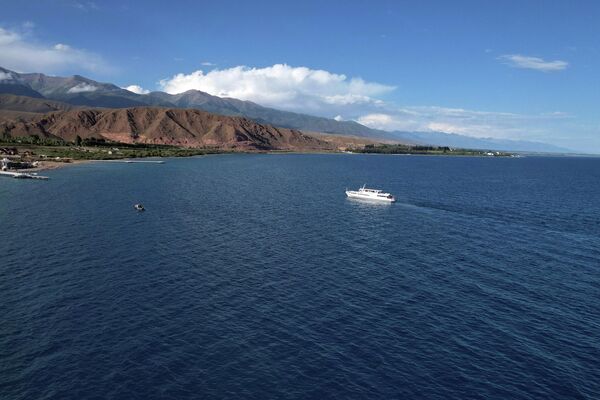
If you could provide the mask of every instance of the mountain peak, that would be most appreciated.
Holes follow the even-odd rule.
[[[158,91],[142,95],[131,92],[109,83],[103,83],[78,75],[67,77],[50,76],[39,73],[20,74],[0,67],[1,73],[10,75],[10,79],[0,80],[0,93],[8,93],[16,95],[55,100],[74,106],[120,108],[156,106],[172,108],[197,109],[226,116],[242,116],[261,124],[266,124],[284,128],[332,134],[348,135],[408,143],[415,143],[468,148],[479,148],[505,150],[540,150],[557,151],[557,148],[540,143],[528,143],[516,141],[503,141],[473,138],[467,136],[444,134],[432,132],[397,132],[393,133],[369,128],[354,121],[338,121],[331,119],[269,108],[249,101],[215,96],[200,90],[193,89],[174,95]]]
[[[136,94],[109,83],[101,83],[79,75],[75,75],[68,77],[55,77],[42,74],[20,74],[14,73],[21,85],[20,92],[16,93],[9,91],[4,92],[35,97],[44,97],[79,106],[117,108],[140,106],[154,106],[188,108],[194,108],[218,114],[234,116],[244,116],[260,123],[264,123],[291,129],[298,129],[308,131],[351,135],[375,138],[383,138],[392,139],[388,133],[368,128],[359,124],[279,110],[262,106],[253,102],[230,98],[222,98],[196,89],[192,89],[182,93],[172,95],[164,92],[153,92],[143,95]]]

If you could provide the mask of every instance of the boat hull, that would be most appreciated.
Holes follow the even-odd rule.
[[[365,200],[388,203],[392,203],[396,201],[394,197],[388,198],[390,197],[381,197],[365,195],[361,193],[353,191],[346,191],[346,196],[350,198],[354,198],[364,200]]]

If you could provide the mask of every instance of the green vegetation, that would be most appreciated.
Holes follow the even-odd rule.
[[[159,157],[183,157],[208,154],[223,153],[223,151],[212,149],[191,149],[172,147],[167,146],[163,147],[159,146],[138,147],[132,148],[115,147],[116,150],[110,150],[97,147],[87,147],[42,146],[31,149],[37,157],[45,156],[48,158],[67,158],[75,160],[114,160],[130,158]]]
[[[114,160],[132,158],[157,157],[183,157],[199,155],[225,153],[226,151],[213,148],[183,148],[166,145],[136,144],[129,144],[110,142],[103,139],[82,139],[78,135],[74,144],[57,139],[40,138],[36,136],[13,138],[4,136],[0,140],[0,147],[15,147],[19,154],[26,154],[28,159],[37,160],[49,159],[67,162],[71,160]]]
[[[68,144],[61,139],[57,138],[41,138],[37,135],[33,135],[21,137],[14,138],[4,132],[0,140],[0,145],[13,145],[22,144],[50,146],[64,146]]]
[[[473,156],[511,156],[511,153],[499,152],[495,152],[480,150],[475,150],[433,146],[414,146],[399,144],[386,144],[376,145],[370,144],[361,149],[351,150],[356,153],[393,154],[411,154],[434,155],[450,155]]]
[[[113,160],[133,158],[158,157],[182,157],[211,154],[218,154],[230,152],[216,148],[185,148],[167,145],[157,145],[136,143],[132,144],[113,142],[102,139],[90,138],[82,139],[78,134],[74,142],[67,142],[60,139],[50,138],[41,138],[36,135],[14,138],[4,134],[0,139],[0,147],[15,147],[19,154],[25,155],[28,161],[50,159],[56,161],[68,162],[72,160]],[[398,144],[370,144],[360,148],[352,148],[354,153],[393,154],[448,155],[469,156],[511,156],[511,153],[485,151],[433,146],[414,146]]]

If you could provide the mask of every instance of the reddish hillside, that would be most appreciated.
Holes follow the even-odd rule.
[[[120,109],[83,109],[58,112],[42,115],[29,121],[0,121],[0,135],[7,134],[13,137],[19,136],[36,135],[43,137],[58,137],[71,142],[78,136],[82,138],[102,138],[116,142],[131,143],[163,144],[190,147],[203,147],[207,146],[231,149],[314,150],[331,148],[332,144],[296,130],[278,128],[268,125],[259,124],[242,117],[228,117],[191,109],[176,109],[145,107]]]

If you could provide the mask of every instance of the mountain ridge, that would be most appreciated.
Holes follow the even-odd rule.
[[[124,143],[162,144],[193,148],[204,147],[212,147],[229,150],[330,150],[336,148],[334,144],[299,131],[259,124],[247,118],[222,116],[194,109],[178,109],[151,107],[104,109],[78,109],[52,112],[27,121],[12,120],[0,122],[0,135],[12,137],[29,136],[36,135],[41,138],[60,139],[69,142],[75,142],[78,136],[83,139],[101,139]]]
[[[20,94],[16,91],[24,92],[32,90],[38,95],[24,94],[33,97],[42,97],[78,106],[116,108],[154,106],[188,108],[196,108],[209,112],[232,116],[244,116],[266,124],[292,129],[359,136],[389,140],[394,140],[390,133],[366,127],[353,121],[340,121],[265,107],[253,102],[230,98],[222,98],[197,90],[191,90],[177,94],[170,94],[163,92],[153,92],[146,94],[137,94],[109,83],[102,83],[77,75],[69,77],[51,77],[38,73],[21,74],[0,67],[0,71],[11,76],[10,80],[0,80],[0,84],[13,84],[12,91],[0,89],[0,93]]]
[[[253,120],[258,123],[290,129],[328,134],[357,136],[384,141],[411,144],[516,151],[559,152],[572,152],[572,150],[540,142],[486,138],[479,138],[443,132],[409,132],[397,131],[391,132],[370,128],[353,121],[342,121],[265,107],[254,102],[216,96],[197,90],[190,90],[176,94],[156,91],[145,94],[137,94],[110,83],[99,82],[77,75],[66,77],[54,77],[38,73],[30,73],[22,74],[0,67],[0,93],[58,101],[70,106],[94,108],[102,107],[110,109],[115,108],[146,107],[189,108],[197,109],[226,116],[242,116]],[[5,107],[0,103],[0,108]]]
[[[450,133],[438,132],[407,132],[395,131],[391,132],[401,140],[433,145],[482,150],[516,151],[521,152],[541,152],[564,153],[575,153],[572,149],[565,148],[541,142],[521,140],[501,139],[488,137],[484,138],[478,137],[473,137]]]

